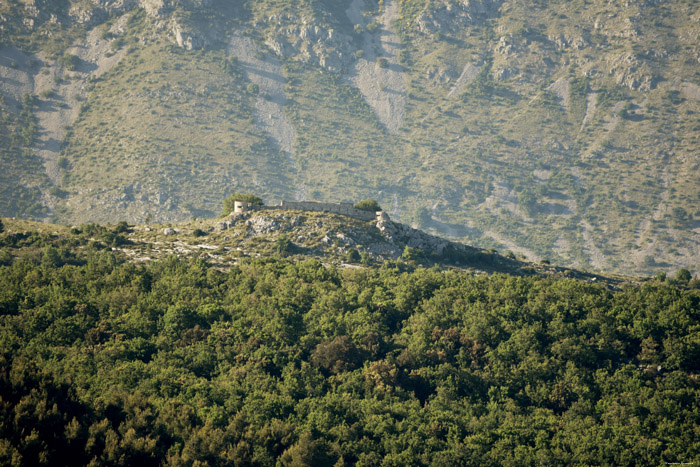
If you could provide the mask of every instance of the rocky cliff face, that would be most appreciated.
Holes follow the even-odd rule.
[[[269,17],[266,21],[267,25],[272,27],[267,34],[265,40],[265,45],[281,59],[293,59],[322,68],[333,73],[340,73],[346,70],[354,49],[351,44],[351,38],[326,25],[318,24],[311,18],[303,18],[296,15],[286,14],[277,14]]]
[[[417,17],[415,21],[417,28],[421,33],[432,35],[438,33],[452,33],[480,23],[489,18],[496,16],[498,9],[504,0],[441,0],[432,4],[429,8],[424,9]]]

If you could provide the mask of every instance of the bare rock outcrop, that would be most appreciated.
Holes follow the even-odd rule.
[[[479,250],[460,243],[450,241],[443,238],[432,235],[404,224],[396,223],[389,220],[378,220],[376,226],[389,243],[396,245],[403,245],[422,250],[429,254],[440,256],[444,255],[447,251],[470,254],[477,254]]]
[[[212,0],[139,0],[139,3],[150,16],[155,17],[161,17],[170,13],[177,8],[183,8],[187,10],[197,9],[207,7],[212,4]]]
[[[644,91],[649,91],[655,87],[656,80],[650,66],[633,54],[623,54],[612,59],[609,74],[614,77],[617,84],[633,90]]]
[[[303,18],[288,14],[277,14],[269,17],[266,23],[275,26],[266,38],[265,45],[280,58],[289,58],[320,67],[332,73],[341,73],[346,70],[352,58],[352,51],[351,38],[326,25],[316,23],[313,19]]]
[[[363,55],[355,61],[347,79],[351,84],[359,89],[366,101],[373,110],[377,118],[389,132],[396,133],[403,123],[405,114],[406,98],[405,76],[398,61],[400,50],[400,41],[391,28],[391,23],[396,19],[398,6],[397,2],[386,0],[383,15],[374,23],[377,27],[376,31],[371,32],[362,15],[364,4],[363,0],[354,0],[346,13],[351,22],[357,26],[360,30],[364,29],[361,35]]]
[[[457,1],[441,0],[433,3],[418,15],[415,21],[418,30],[424,34],[432,35],[439,31],[443,33],[455,31],[470,25],[478,24],[495,15],[503,0],[461,0]]]

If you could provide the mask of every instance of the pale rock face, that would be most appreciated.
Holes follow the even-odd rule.
[[[160,16],[164,9],[166,8],[164,0],[141,0],[140,3],[146,12],[151,16],[156,17]]]
[[[499,41],[496,45],[494,51],[498,54],[506,56],[510,55],[514,52],[513,47],[514,47],[513,42],[512,36],[506,35],[501,37]]]
[[[449,248],[462,252],[471,251],[476,251],[475,249],[460,243],[453,242],[424,232],[404,224],[396,223],[387,219],[379,219],[376,226],[389,243],[396,244],[396,243],[408,245],[409,247],[421,249],[427,252],[433,252],[441,256],[445,250]]]
[[[634,90],[644,91],[648,91],[654,88],[655,84],[655,80],[650,68],[647,64],[641,61],[633,54],[616,57],[609,71],[609,75],[614,76],[616,83]]]
[[[500,67],[493,71],[492,75],[494,80],[499,81],[503,81],[508,79],[514,75],[514,71],[510,68],[506,67]]]
[[[141,5],[149,15],[155,17],[159,17],[170,12],[177,7],[181,7],[192,10],[210,6],[212,2],[209,0],[139,0],[140,7]]]
[[[194,50],[204,48],[207,44],[207,40],[194,31],[185,29],[183,26],[176,22],[173,22],[172,29],[172,33],[178,46],[179,46],[186,50]]]
[[[548,40],[554,43],[558,50],[566,50],[571,49],[576,50],[580,50],[588,47],[588,43],[584,37],[568,35],[557,34],[555,35],[549,35]]]
[[[75,5],[71,7],[68,13],[71,20],[79,24],[83,24],[88,25],[98,23],[102,21],[111,14],[116,13],[118,14],[123,13],[133,8],[139,4],[138,0],[93,0],[91,5]]]
[[[458,76],[454,69],[449,69],[433,65],[426,68],[425,76],[428,80],[432,81],[433,85],[444,85],[453,82]]]
[[[476,24],[494,15],[501,4],[502,0],[442,0],[420,13],[416,20],[419,30],[425,34],[433,34],[439,31],[450,31],[454,29]]]
[[[317,25],[311,25],[305,20],[292,15],[283,14],[270,16],[267,21],[277,27],[266,40],[265,44],[280,58],[290,58],[321,67],[332,73],[342,73],[350,63],[349,59],[352,55],[352,51],[350,38],[337,32],[333,29]]]

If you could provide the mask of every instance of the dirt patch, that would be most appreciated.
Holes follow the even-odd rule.
[[[700,101],[700,86],[693,83],[687,82],[683,82],[681,85],[681,92],[684,97],[691,100]]]
[[[581,124],[579,131],[579,133],[583,130],[585,126],[593,117],[595,113],[597,106],[597,93],[589,93],[586,98],[586,112]]]
[[[396,133],[403,123],[405,113],[406,97],[404,75],[398,62],[398,56],[400,49],[400,43],[398,38],[391,28],[391,24],[398,16],[398,5],[395,1],[387,0],[384,3],[384,11],[382,15],[377,21],[378,27],[374,33],[365,30],[362,35],[362,56],[353,64],[351,72],[346,78],[351,84],[359,89],[379,120],[389,132]],[[349,19],[356,25],[367,28],[362,13],[364,6],[363,0],[354,0],[346,12]]]
[[[478,76],[480,68],[476,66],[471,63],[467,63],[463,69],[459,77],[448,93],[448,97],[452,98],[460,94],[464,89],[464,87]]]
[[[552,92],[557,96],[559,102],[564,109],[568,109],[569,104],[570,92],[570,84],[568,79],[563,78],[559,78],[546,89]]]
[[[600,249],[596,245],[592,235],[593,227],[586,220],[582,220],[580,224],[582,228],[581,232],[585,243],[585,248],[588,252],[589,260],[593,268],[600,270],[604,269],[606,258]]]

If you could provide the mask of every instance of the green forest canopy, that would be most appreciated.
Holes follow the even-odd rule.
[[[658,282],[617,290],[569,279],[470,274],[420,268],[404,273],[392,267],[341,270],[310,260],[297,262],[276,258],[243,261],[228,271],[215,270],[202,260],[168,259],[144,265],[126,263],[87,236],[70,244],[43,246],[38,255],[0,265],[0,461],[3,465],[64,464],[149,465],[207,463],[214,465],[527,465],[539,464],[642,465],[700,461],[700,389],[700,292]],[[42,242],[41,235],[3,235],[4,252]]]

